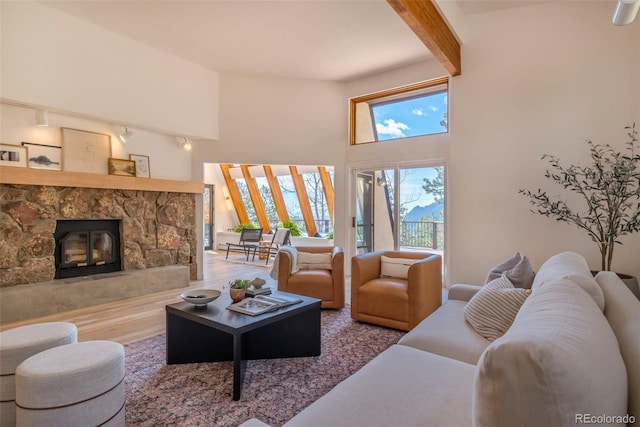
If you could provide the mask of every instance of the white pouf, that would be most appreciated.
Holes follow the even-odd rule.
[[[74,324],[66,322],[48,322],[14,328],[0,333],[0,427],[15,426],[16,418],[15,395],[15,371],[19,364],[28,358],[38,353],[51,348],[77,342],[77,329]]]
[[[35,355],[21,363],[16,370],[16,386],[17,426],[92,426],[103,425],[124,426],[125,386],[124,388],[125,360],[124,347],[118,343],[107,341],[85,341],[49,349]]]

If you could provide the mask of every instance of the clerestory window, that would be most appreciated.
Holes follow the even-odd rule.
[[[350,144],[352,145],[448,132],[448,78],[440,78],[353,98],[350,101]]]

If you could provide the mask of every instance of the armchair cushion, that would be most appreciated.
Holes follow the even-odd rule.
[[[407,279],[408,275],[409,267],[419,260],[415,259],[403,258],[388,257],[383,255],[381,258],[381,268],[380,277],[393,277],[403,279]]]
[[[315,253],[298,251],[297,264],[297,269],[309,269],[328,270],[332,270],[332,253]]]

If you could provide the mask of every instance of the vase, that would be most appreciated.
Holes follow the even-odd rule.
[[[261,289],[262,287],[266,282],[265,280],[258,278],[256,278],[251,282],[254,289]]]
[[[246,293],[245,289],[238,289],[230,288],[230,296],[234,304],[235,303],[242,301],[245,297],[245,293]]]

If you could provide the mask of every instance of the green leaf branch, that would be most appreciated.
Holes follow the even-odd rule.
[[[615,245],[621,243],[618,237],[640,231],[640,148],[637,144],[639,136],[634,124],[625,127],[629,139],[623,151],[618,151],[608,144],[604,145],[596,144],[589,140],[586,141],[591,159],[591,164],[586,166],[572,165],[565,167],[560,164],[560,160],[552,155],[543,155],[541,159],[549,161],[550,167],[545,173],[545,177],[565,189],[580,195],[584,204],[580,210],[570,207],[568,201],[558,196],[550,196],[541,189],[534,191],[520,189],[519,193],[529,198],[529,203],[535,207],[532,212],[574,225],[586,232],[597,245],[601,256],[601,270],[611,270]]]

